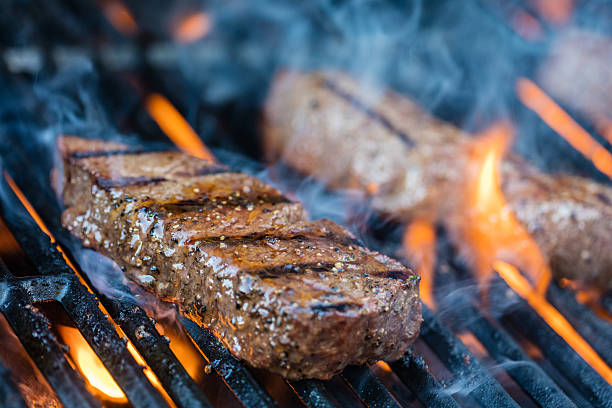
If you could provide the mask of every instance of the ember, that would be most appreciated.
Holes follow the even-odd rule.
[[[457,235],[456,242],[461,242],[467,258],[472,260],[473,266],[481,285],[481,289],[486,291],[492,276],[492,264],[499,259],[511,260],[520,264],[522,269],[528,273],[532,282],[536,286],[539,293],[545,293],[551,278],[551,274],[546,260],[535,243],[517,220],[507,204],[502,193],[499,167],[503,156],[511,140],[512,130],[508,124],[502,123],[493,126],[481,135],[472,149],[472,163],[466,176],[467,186],[465,193],[466,198],[458,218],[451,221],[451,232]]]

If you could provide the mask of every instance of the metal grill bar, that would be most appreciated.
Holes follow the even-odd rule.
[[[398,407],[397,403],[393,398],[385,387],[367,366],[349,366],[342,372],[341,376],[346,382],[359,396],[366,405],[373,408],[384,408]]]
[[[455,376],[457,380],[466,382],[465,389],[473,389],[469,393],[482,407],[518,407],[514,400],[510,397],[497,381],[491,377],[487,371],[470,352],[452,333],[449,329],[442,324],[438,318],[427,306],[423,305],[423,317],[424,321],[421,330],[421,337],[440,358]]]
[[[426,363],[422,357],[416,356],[409,350],[401,359],[389,364],[390,366],[403,383],[418,395],[419,399],[428,407],[450,408],[459,407],[457,403],[448,393],[431,375],[428,371]]]
[[[473,301],[467,294],[458,290],[453,292],[453,296],[441,301],[441,306],[446,311],[447,317],[445,321],[456,331],[461,331],[467,329],[480,341],[494,360],[501,364],[511,361],[522,363],[520,364],[507,366],[506,371],[515,382],[532,398],[542,407],[575,407],[574,403],[565,395],[548,375],[533,361],[525,353],[522,349],[503,328],[495,325],[473,306]],[[444,263],[446,270],[453,273],[437,274],[443,277],[441,284],[447,287],[459,287],[458,278],[459,272],[454,266]],[[453,249],[445,239],[440,239],[438,245],[438,250],[445,254],[448,260],[454,259]]]
[[[18,280],[33,302],[53,300],[59,301],[62,305],[83,336],[104,364],[134,406],[150,407],[157,406],[162,407],[167,405],[161,396],[150,383],[144,374],[141,367],[133,358],[126,346],[126,342],[119,337],[114,328],[99,308],[93,294],[88,291],[78,280],[75,275],[62,275]]]
[[[591,309],[579,303],[576,299],[574,293],[568,291],[561,288],[554,282],[548,287],[548,299],[567,319],[598,353],[607,364],[612,366],[612,325],[604,321],[594,314]]]
[[[327,408],[338,407],[339,405],[335,399],[327,390],[323,381],[315,380],[306,380],[294,381],[286,380],[287,384],[291,387],[305,405],[312,408]]]
[[[469,329],[485,347],[492,357],[499,363],[506,363],[510,361],[518,362],[520,364],[507,366],[506,371],[539,405],[545,407],[575,407],[571,401],[556,385],[540,367],[527,356],[506,331],[501,328],[496,327],[467,302],[461,304],[461,311],[463,318],[470,322]]]
[[[26,408],[26,405],[17,388],[17,387],[12,380],[10,371],[2,364],[0,362],[0,406],[8,408]]]
[[[209,361],[211,366],[221,377],[236,396],[245,406],[252,407],[272,407],[276,405],[271,398],[256,381],[244,365],[235,357],[209,332],[187,318],[181,317],[181,322],[202,352]]]
[[[563,376],[570,380],[582,395],[595,407],[612,407],[612,389],[598,373],[588,364],[532,309],[521,299],[517,299],[518,304],[503,316],[503,320],[511,323],[514,327],[518,327],[523,334],[532,342],[537,345],[542,352]],[[499,279],[494,286],[494,296],[503,296],[510,288]]]

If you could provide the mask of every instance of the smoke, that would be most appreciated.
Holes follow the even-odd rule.
[[[87,276],[89,280],[96,289],[98,291],[104,295],[112,299],[116,299],[127,300],[136,303],[136,299],[127,287],[128,281],[124,274],[115,262],[93,250],[82,248],[74,248],[72,252],[76,258],[77,262],[81,269]]]
[[[45,223],[64,248],[68,249],[95,288],[101,293],[111,298],[136,301],[126,287],[127,281],[118,266],[111,260],[93,251],[82,248],[81,244],[61,227],[60,218],[62,205],[52,188],[52,177],[61,181],[61,161],[56,150],[56,137],[65,134],[71,134],[94,138],[115,139],[130,143],[135,137],[119,133],[108,119],[99,99],[97,74],[93,64],[87,60],[77,64],[65,67],[53,75],[43,78],[28,87],[16,82],[3,90],[12,104],[0,107],[0,116],[4,119],[0,125],[0,131],[3,136],[0,140],[0,149],[3,159],[0,163],[0,168],[9,173],[34,207],[40,212]],[[35,228],[31,218],[24,223],[15,217],[25,213],[21,207],[18,212],[5,206],[2,212],[16,224],[31,224]],[[1,191],[3,205],[9,205],[8,194],[14,194],[6,188]]]
[[[204,7],[215,23],[213,32],[196,45],[187,46],[180,67],[186,81],[197,89],[204,103],[217,104],[236,99],[257,104],[265,89],[261,84],[267,83],[277,69],[294,68],[307,70],[337,68],[349,72],[358,79],[392,87],[408,93],[428,109],[453,119],[460,119],[470,128],[477,120],[471,113],[493,116],[507,112],[513,85],[509,80],[528,67],[524,60],[537,51],[514,33],[500,17],[476,1],[459,2],[443,1],[425,5],[422,1],[381,1],[363,0],[354,2],[320,0],[306,3],[284,2],[269,0],[257,4],[235,0],[221,5]]]

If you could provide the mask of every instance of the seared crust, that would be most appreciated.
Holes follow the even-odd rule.
[[[433,118],[408,99],[388,90],[383,94],[338,73],[303,74],[288,71],[278,76],[271,90],[265,107],[264,142],[270,160],[279,158],[300,171],[324,181],[332,188],[351,188],[361,190],[370,197],[372,206],[379,211],[404,220],[420,217],[435,220],[450,212],[458,203],[451,198],[459,194],[457,186],[462,185],[470,153],[470,136],[452,125]],[[508,155],[502,166],[503,192],[508,203],[523,226],[532,234],[549,261],[556,277],[580,281],[586,286],[597,286],[603,289],[612,289],[612,253],[609,249],[612,229],[612,188],[578,177],[545,175],[514,155]]]
[[[399,358],[418,335],[421,316],[417,277],[397,261],[362,247],[347,230],[328,220],[308,221],[300,204],[291,202],[273,188],[250,176],[229,172],[226,168],[176,152],[141,152],[124,145],[69,137],[59,139],[58,147],[64,159],[64,186],[62,195],[67,207],[62,217],[62,224],[88,246],[115,260],[131,279],[166,300],[176,302],[184,314],[212,330],[236,356],[257,367],[264,368],[289,378],[329,378],[347,365]]]

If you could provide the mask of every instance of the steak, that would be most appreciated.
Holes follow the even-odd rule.
[[[62,224],[83,243],[115,261],[129,278],[166,301],[176,302],[183,314],[212,331],[234,355],[256,367],[263,368],[291,379],[312,378],[328,379],[349,364],[361,364],[381,359],[396,360],[417,337],[422,319],[418,290],[419,278],[399,262],[361,246],[350,232],[329,220],[308,221],[302,205],[290,201],[274,188],[253,177],[231,171],[226,167],[173,151],[149,152],[135,149],[123,144],[66,136],[58,139],[58,147],[63,159],[63,183],[59,186],[66,209],[62,216]]]
[[[263,133],[266,152],[269,160],[280,159],[301,172],[323,181],[332,188],[361,190],[375,210],[404,221],[422,217],[433,221],[446,219],[454,212],[470,159],[471,136],[450,124],[434,118],[409,99],[391,91],[382,92],[370,88],[341,73],[312,73],[284,72],[275,80],[266,103]],[[502,190],[509,206],[520,223],[535,240],[546,257],[556,278],[567,278],[588,286],[612,290],[612,205],[612,188],[587,179],[566,175],[551,175],[543,173],[515,155],[508,154],[501,165]]]

